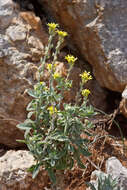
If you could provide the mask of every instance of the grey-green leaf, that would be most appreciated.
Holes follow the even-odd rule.
[[[35,179],[35,178],[38,174],[39,173],[40,165],[38,164],[36,165],[35,165],[32,176],[33,179]]]

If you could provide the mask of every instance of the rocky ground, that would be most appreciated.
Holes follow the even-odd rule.
[[[87,159],[82,157],[83,162],[86,166],[86,169],[81,169],[76,166],[71,171],[67,171],[64,175],[64,180],[63,182],[65,190],[83,190],[87,189],[86,182],[90,181],[92,172],[96,170],[100,170],[106,173],[106,163],[108,159],[112,157],[116,157],[120,161],[123,166],[127,168],[127,133],[126,128],[127,124],[121,115],[117,116],[116,120],[119,119],[119,124],[121,128],[124,139],[124,144],[123,146],[122,138],[119,131],[118,127],[114,124],[109,128],[109,124],[106,122],[111,120],[106,120],[103,115],[102,115],[93,122],[96,122],[95,129],[90,132],[97,136],[102,138],[97,139],[95,143],[91,145],[90,149],[92,156]],[[41,171],[38,177],[34,181],[31,177],[31,174],[26,171],[34,162],[33,158],[28,152],[26,148],[23,150],[9,150],[8,148],[1,145],[0,154],[1,154],[0,159],[0,168],[1,166],[0,177],[1,184],[0,186],[1,190],[7,189],[12,190],[20,189],[25,190],[29,190],[27,189],[33,190],[40,189],[51,190],[51,185],[50,181],[46,172],[42,170]],[[116,165],[115,168],[119,174],[120,173],[117,169]],[[93,139],[91,137],[91,142]],[[125,178],[126,179],[127,175]]]
[[[62,28],[68,32],[69,36],[61,48],[61,53],[58,62],[58,68],[63,74],[66,70],[64,56],[69,53],[73,53],[78,59],[70,77],[73,81],[73,87],[71,93],[66,95],[65,99],[69,101],[73,101],[75,94],[79,88],[79,74],[84,70],[90,70],[93,76],[93,80],[86,86],[91,90],[90,103],[97,108],[107,113],[106,115],[102,113],[92,120],[95,126],[91,133],[95,134],[99,138],[90,148],[92,155],[89,159],[82,158],[87,169],[82,170],[75,165],[72,171],[66,171],[63,182],[65,190],[86,190],[85,181],[89,181],[93,170],[100,169],[106,173],[106,162],[108,158],[115,157],[127,168],[127,106],[127,94],[126,89],[127,81],[126,74],[127,76],[126,39],[126,0],[121,1],[119,0],[109,2],[105,0],[98,4],[93,1],[84,1],[82,0],[68,1],[63,0],[59,1],[53,1],[49,4],[49,0],[39,0],[35,2],[34,0],[25,0],[21,1],[17,0],[1,0],[0,3],[0,169],[0,190],[35,190],[50,189],[51,185],[48,177],[45,171],[41,170],[37,179],[33,180],[27,170],[34,162],[33,157],[29,154],[27,148],[22,144],[20,144],[15,140],[23,138],[23,132],[16,128],[17,124],[25,120],[26,116],[26,107],[31,98],[26,94],[26,89],[30,88],[37,82],[36,74],[37,68],[40,64],[40,59],[44,54],[44,48],[48,41],[47,22],[58,22]],[[47,80],[48,75],[45,71],[45,80]]]

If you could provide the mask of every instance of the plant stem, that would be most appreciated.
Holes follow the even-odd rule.
[[[40,82],[40,80],[41,76],[44,71],[44,68],[47,58],[48,60],[49,52],[52,48],[52,42],[54,35],[50,35],[49,37],[48,44],[46,47],[45,54],[43,60],[41,60],[42,62],[39,68],[39,77],[38,81]]]
[[[83,89],[83,84],[84,83],[80,82],[80,88],[76,95],[76,101],[75,99],[76,103],[77,106],[80,101],[82,99],[80,98],[81,94],[81,92]]]

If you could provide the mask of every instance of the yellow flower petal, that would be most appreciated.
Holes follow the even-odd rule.
[[[56,79],[61,77],[61,75],[60,74],[56,72],[56,73],[53,74],[53,78]]]
[[[86,89],[82,90],[81,94],[82,92],[82,96],[87,97],[88,97],[89,93],[90,95],[90,90],[89,89]]]
[[[57,32],[59,36],[59,37],[63,38],[67,36],[68,35],[67,32],[63,31],[57,30]]]
[[[43,85],[45,83],[42,81],[41,80],[40,85]]]
[[[59,25],[54,23],[49,23],[47,24],[49,28],[49,33],[53,33],[52,32],[54,33],[56,29]]]
[[[52,67],[52,64],[47,64],[47,67],[48,71],[51,71]]]
[[[77,59],[78,58],[76,58],[72,55],[69,55],[65,56],[65,58],[66,59],[68,63],[73,65]]]
[[[57,113],[57,109],[52,106],[50,106],[50,108],[49,106],[47,110],[49,110],[49,114],[52,115],[55,113]]]
[[[92,79],[92,76],[89,74],[91,73],[86,71],[84,72],[81,74],[80,74],[82,81],[82,83],[86,83],[87,81]]]

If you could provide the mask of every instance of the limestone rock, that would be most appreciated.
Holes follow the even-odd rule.
[[[14,5],[12,1],[8,0],[1,0],[0,3],[0,28],[3,29],[7,27],[11,22],[12,19],[14,15]]]
[[[44,5],[42,6],[48,7],[48,11],[52,13],[57,20],[72,37],[73,41],[77,46],[81,53],[88,61],[93,67],[94,74],[96,78],[101,85],[102,86],[114,91],[122,92],[124,89],[127,83],[127,42],[126,38],[127,34],[127,24],[126,19],[127,11],[126,7],[127,7],[127,0],[113,0],[109,1],[105,0],[67,0],[69,1],[63,0],[57,1],[41,0],[37,0]]]
[[[1,0],[0,3],[0,144],[3,144],[13,148],[19,146],[24,146],[15,141],[23,138],[23,132],[19,130],[16,126],[18,123],[23,122],[26,118],[26,107],[31,98],[26,94],[26,89],[31,87],[36,81],[36,76],[37,66],[39,65],[40,59],[44,53],[44,45],[47,44],[48,36],[43,28],[39,17],[36,17],[34,13],[30,12],[20,12],[19,8],[15,4],[12,0]]]
[[[115,157],[113,157],[109,158],[106,162],[106,168],[107,174],[110,174],[114,177],[112,178],[116,178],[118,181],[118,187],[120,187],[120,189],[126,190],[127,188],[127,168],[123,167],[119,160]]]
[[[119,160],[115,157],[113,157],[109,158],[106,162],[106,173],[105,173],[101,171],[96,170],[93,172],[92,173],[90,183],[91,183],[95,186],[96,190],[98,190],[98,185],[97,180],[100,175],[105,178],[106,177],[110,175],[111,175],[112,179],[115,179],[117,183],[117,185],[115,189],[116,190],[119,188],[121,190],[126,190],[127,188],[127,168],[123,167]],[[90,188],[87,188],[87,190],[90,190]]]
[[[122,100],[121,100],[119,108],[120,108],[120,112],[126,117],[127,117],[127,85],[122,94]]]
[[[120,112],[126,117],[127,117],[127,99],[123,98],[120,103],[119,108],[120,108]]]
[[[21,146],[24,146],[24,144],[20,144],[15,140],[23,138],[23,131],[20,131],[16,126],[18,123],[23,122],[26,118],[26,107],[31,98],[27,95],[26,90],[32,87],[32,85],[36,83],[36,74],[37,68],[40,63],[40,59],[44,53],[44,47],[47,43],[48,39],[48,36],[43,27],[40,18],[36,16],[31,12],[26,12],[20,11],[19,7],[11,0],[1,0],[0,3],[0,67],[0,143],[13,148]],[[96,81],[92,81],[92,82],[88,84],[88,88],[90,88],[91,92],[90,98],[91,102],[94,106],[102,105],[101,109],[105,109],[106,105],[104,102],[106,97],[105,90],[101,89]],[[70,77],[73,81],[73,87],[70,93],[65,93],[65,100],[73,102],[77,91],[78,91],[80,81],[79,74],[83,71],[75,65]],[[57,69],[64,73],[64,67],[62,62]]]
[[[12,151],[12,150],[7,152],[1,157],[0,158],[0,190],[18,190],[16,189],[25,190],[29,190],[27,189],[34,190],[42,190],[47,185],[48,181],[48,177],[46,172],[41,170],[36,179],[32,179],[32,175],[26,171],[26,170],[34,164],[34,159],[32,155],[27,151],[19,150],[21,151]]]
[[[97,170],[96,170],[92,172],[91,177],[90,183],[93,185],[94,185],[95,189],[98,190],[98,178],[100,175],[104,177],[103,178],[107,177],[107,173],[106,175],[104,172]],[[89,187],[85,190],[91,190],[91,188]]]

